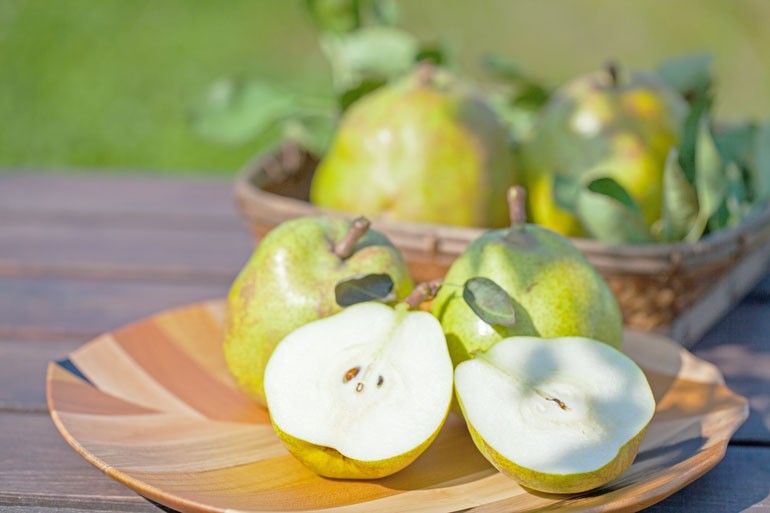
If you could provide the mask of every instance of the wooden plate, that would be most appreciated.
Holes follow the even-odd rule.
[[[460,419],[451,416],[434,444],[410,467],[388,478],[361,482],[323,479],[307,470],[288,454],[272,431],[267,412],[253,405],[237,388],[226,369],[220,346],[224,304],[212,302],[165,312],[94,339],[62,361],[48,364],[47,393],[51,416],[67,442],[92,464],[137,492],[157,502],[182,511],[209,512],[240,511],[269,512],[288,511],[365,512],[408,511],[431,512],[470,511],[478,512],[553,511],[636,511],[653,504],[701,476],[721,460],[730,437],[748,416],[747,401],[727,389],[718,370],[662,337],[627,331],[624,350],[644,368],[659,404],[637,460],[625,475],[597,490],[569,497],[530,493],[496,471],[477,452]]]

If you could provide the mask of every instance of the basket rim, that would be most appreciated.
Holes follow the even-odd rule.
[[[600,264],[603,269],[630,272],[638,271],[641,264],[651,274],[712,264],[728,259],[734,259],[770,240],[770,202],[757,209],[740,224],[708,235],[693,243],[681,241],[666,243],[615,244],[584,238],[569,237],[575,245],[589,257],[617,261]],[[247,210],[247,205],[260,205],[279,212],[292,211],[298,215],[317,215],[322,214],[346,218],[356,217],[353,213],[317,206],[309,202],[263,190],[256,184],[271,179],[266,175],[263,162],[276,154],[270,153],[249,163],[236,174],[234,188],[236,201],[243,210]],[[395,234],[421,237],[440,249],[441,245],[466,244],[492,228],[455,226],[437,223],[402,221],[373,218],[371,223],[375,228]]]

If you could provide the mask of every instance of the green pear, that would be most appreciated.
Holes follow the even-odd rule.
[[[336,303],[335,286],[344,279],[376,273],[388,274],[393,282],[393,293],[395,300],[407,296],[414,286],[402,257],[398,251],[383,234],[368,228],[369,222],[362,218],[351,221],[328,217],[302,217],[284,222],[269,232],[235,280],[228,296],[224,340],[224,352],[229,369],[243,390],[260,404],[265,405],[263,381],[267,361],[278,342],[295,329],[307,323],[340,311],[341,307]]]
[[[533,222],[570,236],[584,236],[584,231],[577,218],[556,201],[555,175],[584,184],[601,177],[611,177],[626,190],[639,207],[648,227],[661,217],[664,163],[672,146],[679,146],[687,106],[683,98],[653,74],[635,71],[623,73],[611,65],[605,70],[579,77],[560,88],[543,108],[531,137],[523,143],[520,154],[522,171],[529,194],[529,208]]]
[[[392,307],[374,301],[354,305],[332,316],[309,323],[292,332],[278,344],[268,363],[265,375],[265,390],[272,423],[277,433],[290,452],[307,467],[320,475],[333,478],[372,479],[393,474],[413,462],[433,441],[447,417],[453,393],[453,369],[440,323],[428,312],[410,311],[406,302]]]
[[[580,493],[600,486],[623,474],[633,461],[655,410],[655,400],[644,373],[632,360],[619,351],[595,340],[579,337],[548,339],[529,337],[512,337],[499,342],[487,352],[481,353],[457,366],[455,373],[456,394],[470,433],[479,450],[496,468],[526,487],[549,493]]]
[[[414,73],[363,98],[346,111],[329,151],[318,166],[311,185],[310,200],[319,206],[358,213],[374,218],[441,223],[453,225],[499,227],[507,223],[504,199],[506,189],[514,183],[514,172],[506,131],[491,108],[478,92],[444,71],[423,63]]]
[[[504,338],[520,335],[547,337],[582,336],[599,340],[617,348],[622,344],[622,318],[618,303],[604,280],[568,238],[542,227],[526,223],[524,212],[525,191],[519,187],[512,187],[510,191],[512,225],[508,229],[490,230],[472,242],[451,266],[431,306],[431,311],[440,320],[446,335],[451,356],[455,365],[467,359],[476,351],[485,351]],[[501,287],[512,299],[515,320],[508,325],[489,324],[480,318],[464,299],[462,289],[467,280],[478,277],[488,278]]]

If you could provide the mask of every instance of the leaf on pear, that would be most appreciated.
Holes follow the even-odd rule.
[[[585,230],[594,238],[604,242],[621,244],[626,243],[643,243],[652,241],[652,237],[639,208],[631,197],[621,185],[613,179],[608,177],[601,177],[590,182],[580,189],[577,199],[575,211]]]
[[[335,298],[338,305],[344,307],[367,301],[380,301],[385,302],[394,301],[395,297],[393,293],[394,287],[394,283],[392,279],[388,274],[380,273],[376,273],[359,276],[355,276],[342,280],[335,285]]]
[[[753,167],[754,154],[753,154],[757,128],[753,123],[745,123],[721,128],[713,134],[715,142],[720,154],[725,162],[733,161],[746,170]]]
[[[697,195],[693,186],[685,175],[679,163],[679,152],[672,147],[667,158],[663,178],[663,194],[661,238],[666,241],[682,240],[694,226],[698,214],[699,208]]]
[[[582,186],[578,180],[554,173],[552,179],[552,196],[555,204],[561,208],[570,212],[574,212],[577,207],[578,198],[581,192]]]
[[[305,5],[318,29],[325,32],[342,33],[350,32],[356,29],[361,25],[360,0],[305,0]]]
[[[400,9],[397,0],[367,0],[371,10],[372,23],[384,25],[395,25],[398,21],[400,17]]]
[[[727,182],[723,163],[712,137],[707,116],[702,116],[698,124],[698,134],[695,152],[695,183],[701,215],[708,218],[717,212],[725,197]]]
[[[322,115],[324,114],[312,115],[308,114],[294,117],[287,120],[283,123],[284,133],[286,138],[295,142],[305,150],[319,158],[324,155],[330,145],[337,126],[337,120],[331,115]]]
[[[727,225],[737,225],[743,220],[750,211],[751,206],[748,197],[743,173],[739,166],[734,162],[729,162],[726,169],[727,185],[727,190],[725,202],[725,206],[727,213]]]
[[[680,166],[689,180],[695,184],[695,163],[696,143],[698,138],[699,124],[702,118],[707,116],[713,100],[709,97],[704,97],[695,102],[691,107],[683,124],[681,142],[679,149]]]
[[[482,63],[486,70],[498,80],[509,83],[515,87],[511,97],[511,104],[521,108],[532,109],[537,109],[546,103],[550,97],[550,91],[547,87],[527,73],[513,60],[499,55],[488,55],[483,58]]]
[[[712,68],[714,56],[707,52],[699,52],[673,57],[659,64],[657,68],[658,75],[671,87],[676,90],[688,100],[705,94],[711,88],[713,73]]]
[[[203,105],[193,114],[192,125],[195,131],[203,137],[225,144],[238,145],[259,137],[273,128],[282,120],[299,112],[301,107],[295,96],[267,82],[254,81],[242,83],[231,80],[220,80],[212,86]]]
[[[422,62],[424,61],[429,62],[437,66],[445,66],[449,64],[450,59],[446,48],[439,44],[422,44],[415,58],[415,62]]]
[[[479,318],[491,326],[497,325],[507,327],[515,326],[516,318],[514,304],[512,299],[506,291],[496,283],[490,279],[482,277],[475,277],[466,281],[463,288],[463,298],[468,305]]]
[[[770,200],[770,120],[759,127],[756,133],[754,143],[754,163],[752,179],[752,193],[755,203],[763,203]]]
[[[348,34],[324,34],[321,38],[321,47],[330,62],[335,90],[340,94],[355,88],[364,81],[386,81],[404,74],[412,68],[419,50],[419,44],[415,37],[400,29],[382,26],[373,26],[362,28]]]

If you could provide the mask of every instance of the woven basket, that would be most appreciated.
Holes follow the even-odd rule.
[[[770,260],[770,206],[756,213],[739,226],[710,235],[698,242],[645,245],[613,245],[585,239],[571,239],[608,282],[620,303],[626,325],[632,328],[665,333],[686,346],[692,345],[702,334],[751,289],[767,270]],[[348,213],[318,208],[307,201],[310,184],[317,161],[288,144],[279,151],[249,165],[236,179],[235,190],[236,203],[256,238],[261,238],[276,225],[291,218],[322,213],[343,217],[353,217]],[[374,219],[371,225],[387,235],[402,252],[416,281],[426,281],[444,276],[449,266],[471,241],[480,235],[485,229]]]

